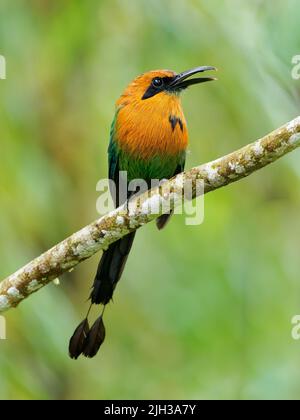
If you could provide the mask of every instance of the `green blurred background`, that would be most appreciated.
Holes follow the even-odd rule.
[[[157,68],[170,68],[178,72],[197,65],[214,65],[219,68],[218,83],[197,86],[185,94],[183,101],[190,132],[190,150],[187,167],[211,160],[252,141],[300,114],[300,82],[291,78],[292,57],[300,52],[300,9],[298,0],[258,1],[222,0],[104,0],[100,1],[0,0],[0,53],[7,59],[7,80],[0,80],[0,256],[0,277],[4,278],[39,254],[96,218],[96,182],[107,175],[106,151],[115,101],[125,87],[138,73]],[[51,284],[6,315],[8,340],[0,342],[0,399],[143,399],[160,398],[199,399],[300,398],[300,343],[291,339],[291,317],[300,313],[299,247],[300,174],[299,155],[297,151],[277,163],[236,184],[206,196],[206,223],[197,227],[184,225],[184,216],[176,216],[165,231],[158,233],[152,223],[139,232],[124,275],[106,315],[107,339],[97,359],[72,361],[67,356],[68,338],[88,307],[86,301],[99,257],[90,259],[62,278],[60,287]]]

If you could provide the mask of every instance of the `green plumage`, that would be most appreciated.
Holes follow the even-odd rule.
[[[115,128],[117,116],[117,113],[111,127],[110,143],[108,148],[109,168],[109,178],[116,181],[117,173],[119,171],[127,171],[128,182],[134,179],[143,179],[148,182],[152,179],[166,179],[172,177],[178,173],[183,171],[185,164],[186,155],[185,151],[174,156],[163,155],[165,156],[158,155],[148,159],[144,159],[131,155],[126,151],[121,149],[117,141]]]

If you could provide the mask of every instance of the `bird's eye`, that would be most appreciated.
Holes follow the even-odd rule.
[[[162,78],[154,78],[152,81],[152,83],[153,87],[157,88],[161,88],[163,86],[163,82]]]

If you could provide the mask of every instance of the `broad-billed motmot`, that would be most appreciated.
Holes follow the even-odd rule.
[[[148,72],[137,77],[126,89],[117,102],[115,116],[112,124],[108,151],[109,169],[109,178],[119,185],[119,171],[126,171],[128,182],[135,179],[144,179],[149,186],[153,179],[168,179],[183,171],[185,166],[186,150],[188,142],[188,132],[181,102],[181,92],[190,86],[216,79],[211,77],[202,77],[190,78],[195,75],[210,70],[216,70],[211,66],[203,66],[177,74],[173,71],[161,70]],[[76,359],[82,354],[87,357],[95,357],[105,337],[105,330],[103,322],[104,308],[112,298],[114,290],[121,276],[135,237],[135,231],[110,245],[108,249],[104,251],[98,267],[90,298],[92,304],[103,304],[102,314],[90,329],[88,321],[89,310],[87,317],[77,328],[70,341],[69,352],[71,357]],[[170,218],[171,213],[158,217],[157,222],[158,229],[162,229]],[[122,204],[118,198],[118,193],[115,202],[116,207]]]

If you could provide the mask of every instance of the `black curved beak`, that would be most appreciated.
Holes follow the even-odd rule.
[[[202,67],[197,67],[193,69],[180,73],[173,78],[168,87],[175,90],[181,90],[186,88],[192,85],[210,81],[217,80],[215,77],[201,77],[189,79],[192,76],[196,74],[201,73],[212,70],[216,71],[217,69],[215,67],[211,66],[200,66]]]

